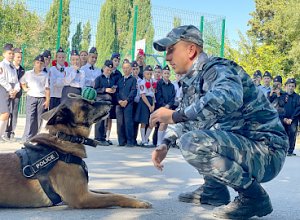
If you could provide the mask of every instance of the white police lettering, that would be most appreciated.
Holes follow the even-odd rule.
[[[38,169],[43,168],[45,166],[57,159],[57,157],[55,157],[54,153],[50,153],[52,154],[48,154],[46,157],[42,158],[43,159],[39,161],[35,164],[33,165]]]

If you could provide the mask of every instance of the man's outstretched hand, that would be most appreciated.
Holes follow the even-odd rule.
[[[154,165],[158,170],[162,171],[164,166],[161,163],[166,157],[168,151],[167,146],[166,144],[162,144],[156,148],[152,153],[152,161]]]

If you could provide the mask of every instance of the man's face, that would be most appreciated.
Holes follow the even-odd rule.
[[[106,76],[112,75],[111,74],[113,69],[109,67],[105,66],[104,65],[103,72]]]
[[[168,70],[164,70],[163,73],[163,78],[165,81],[169,81],[170,75],[170,71]]]
[[[20,65],[22,61],[22,53],[15,53],[14,56],[14,62],[16,65]]]
[[[296,85],[293,83],[290,83],[286,84],[286,91],[289,95],[290,94],[294,93]]]
[[[283,85],[279,82],[274,82],[273,85],[273,87],[280,90],[282,86]]]
[[[167,51],[166,58],[166,59],[172,67],[175,72],[176,73],[181,75],[186,74],[190,67],[189,61],[190,61],[188,48],[188,44],[187,42],[179,41],[179,42],[175,44],[168,47],[167,46],[166,53]]]
[[[132,67],[132,72],[134,77],[137,77],[139,73],[140,69],[139,67]]]
[[[88,59],[88,63],[92,65],[94,65],[97,61],[97,59],[98,55],[96,54],[91,54],[93,53],[89,54]]]
[[[271,78],[266,76],[267,77],[263,77],[263,79],[264,85],[265,85],[269,86],[271,82]]]
[[[112,60],[114,68],[117,68],[119,65],[120,61],[121,60],[117,58],[113,58]]]
[[[71,56],[71,60],[69,61],[71,61],[71,65],[76,67],[80,67],[80,57],[75,55],[76,56]]]
[[[5,52],[4,50],[3,56],[7,61],[12,62],[14,58],[14,52],[11,50],[6,50]]]
[[[58,64],[62,66],[64,66],[64,63],[66,59],[66,57],[64,53],[59,52],[59,54],[58,52],[56,56],[57,62]]]
[[[39,61],[35,60],[37,61],[34,61],[34,69],[36,73],[39,73],[43,70],[44,66],[44,62]]]
[[[131,73],[132,69],[130,63],[125,63],[122,65],[122,69],[125,76],[129,76]]]

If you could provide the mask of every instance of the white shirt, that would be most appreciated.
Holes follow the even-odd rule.
[[[173,81],[172,83],[174,86],[176,94],[175,97],[175,101],[180,102],[182,99],[183,95],[182,90],[182,86],[180,87],[179,88],[178,81]]]
[[[64,72],[60,72],[60,69],[61,67],[52,66],[49,71],[50,90],[50,97],[52,97],[61,98],[62,94],[62,90],[64,86],[64,79],[66,74],[66,70],[64,66]]]
[[[143,94],[145,94],[145,96],[149,96],[154,97],[154,93],[155,91],[153,87],[152,88],[152,83],[153,83],[152,79],[148,80],[147,81],[144,77],[144,79],[140,81],[139,86],[139,90],[140,96]],[[146,83],[148,84],[150,83],[150,88],[148,88],[146,87]],[[149,83],[147,83],[148,81]]]
[[[94,87],[95,85],[95,80],[98,76],[102,75],[101,69],[98,68],[94,66],[94,70],[91,69],[92,64],[87,63],[87,64],[80,68],[85,72],[85,86]]]
[[[66,70],[66,75],[64,79],[64,84],[65,86],[69,86],[77,88],[83,88],[85,85],[85,72],[81,69],[78,70],[79,72],[72,67],[67,67]]]
[[[48,88],[49,88],[49,82],[48,75],[46,72],[42,71],[40,73],[36,74],[33,69],[25,72],[24,76],[20,79],[20,83],[22,84],[26,84],[29,89],[29,90],[27,93],[28,96],[35,97],[45,97],[45,89]]]
[[[140,94],[139,85],[142,80],[140,77],[138,77],[136,78],[137,82],[136,86],[137,88],[137,94],[134,99],[134,102],[138,103],[140,99]]]
[[[17,91],[20,91],[20,86],[16,69],[13,65],[13,64],[8,61],[5,59],[1,62],[0,63],[0,85],[5,88],[8,92],[13,89]],[[13,86],[10,84],[14,84]]]

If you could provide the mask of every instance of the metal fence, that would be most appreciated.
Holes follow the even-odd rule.
[[[23,64],[27,70],[32,68],[32,61],[34,57],[45,49],[50,49],[54,55],[57,48],[62,44],[61,39],[61,35],[65,34],[64,22],[70,21],[67,33],[68,37],[68,48],[64,48],[68,54],[70,52],[72,37],[75,34],[77,25],[81,23],[82,27],[89,22],[91,28],[90,35],[91,35],[89,47],[96,45],[96,38],[101,8],[105,1],[104,0],[96,1],[82,0],[29,0],[25,1],[15,0],[2,0],[0,3],[1,12],[0,19],[0,41],[1,47],[5,42],[10,42],[23,49]],[[225,17],[198,12],[171,8],[167,8],[155,5],[151,6],[151,16],[154,32],[154,36],[152,40],[146,42],[146,53],[146,63],[153,64],[158,63],[165,64],[165,54],[156,52],[152,47],[153,40],[159,39],[167,34],[175,25],[192,24],[198,27],[202,31],[205,44],[203,49],[209,54],[223,57],[224,51]],[[132,42],[130,50],[125,51],[121,51],[121,57],[129,57],[133,59],[136,50],[134,42],[142,40],[138,38],[139,28],[138,24],[140,16],[141,6],[133,6],[131,14],[135,17],[132,20],[134,29],[132,34],[128,35],[128,41]],[[50,17],[57,18],[55,27],[53,31],[56,35],[51,37],[53,43],[49,46],[49,40],[42,33],[46,28],[49,17],[49,12],[54,6],[56,9]],[[13,11],[16,7],[27,12],[18,19],[12,15],[5,14],[5,12]],[[20,108],[20,114],[25,114],[24,107],[24,97],[22,97]],[[6,34],[10,29],[16,32],[11,36]],[[65,12],[69,13],[67,20],[62,18]],[[69,1],[69,9],[63,7]],[[16,30],[12,27],[19,27],[22,26],[21,30]],[[23,25],[24,20],[29,23]],[[28,19],[32,15],[32,20]],[[101,50],[97,52],[101,55]]]

